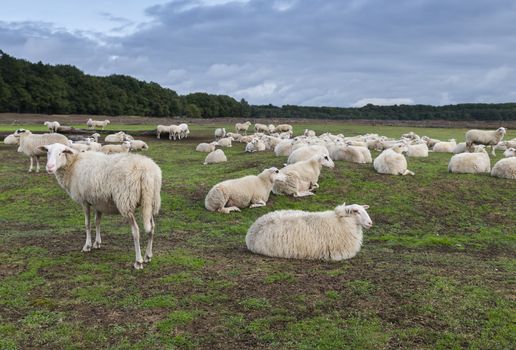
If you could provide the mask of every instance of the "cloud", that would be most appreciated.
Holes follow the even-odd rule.
[[[9,54],[37,61],[74,64],[89,74],[127,74],[149,81],[155,81],[183,94],[198,91],[230,95],[238,99],[245,98],[254,104],[352,106],[369,103],[382,104],[419,103],[434,104],[469,102],[501,102],[514,100],[513,83],[516,79],[516,39],[513,34],[516,21],[516,4],[508,0],[483,1],[405,0],[390,2],[387,7],[382,0],[325,1],[297,0],[257,0],[237,1],[215,0],[176,0],[142,9],[145,20],[138,22],[126,20],[111,9],[103,15],[117,25],[113,30],[101,32],[71,30],[43,22],[0,22],[0,47]]]

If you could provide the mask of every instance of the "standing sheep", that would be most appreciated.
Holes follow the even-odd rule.
[[[33,134],[28,130],[22,129],[18,129],[14,135],[19,139],[19,143],[18,152],[22,152],[30,157],[30,166],[28,172],[32,172],[33,166],[33,160],[37,161],[36,162],[36,172],[39,172],[40,167],[39,164],[39,158],[47,153],[45,151],[41,151],[38,147],[54,143],[59,143],[64,145],[68,145],[68,139],[63,135],[57,133],[49,134]]]
[[[255,134],[256,133],[268,133],[269,131],[268,126],[264,124],[256,123],[254,127]]]
[[[186,138],[188,137],[190,133],[188,125],[186,123],[182,123],[178,125],[181,130],[180,139]]]
[[[157,137],[159,140],[162,133],[166,133],[170,135],[170,126],[166,125],[157,125],[156,132]]]
[[[218,149],[212,152],[211,152],[207,155],[203,164],[205,165],[218,163],[227,162],[227,158],[223,151],[224,150]]]
[[[236,133],[239,133],[244,132],[245,135],[247,135],[247,131],[251,124],[251,122],[247,121],[244,123],[236,123],[235,125],[235,129]]]
[[[150,159],[141,155],[127,154],[106,155],[98,152],[91,152],[77,153],[68,147],[61,144],[53,144],[46,146],[41,146],[40,150],[48,152],[46,169],[48,173],[55,174],[58,183],[69,195],[76,202],[82,206],[85,215],[86,241],[82,251],[87,252],[94,248],[101,248],[100,223],[102,214],[119,214],[130,222],[133,237],[135,252],[134,269],[143,269],[143,262],[150,262],[152,257],[152,247],[155,227],[154,216],[158,214],[161,203],[160,195],[161,185],[161,169]],[[135,210],[141,206],[144,229],[148,236],[148,243],[144,259],[141,254],[139,229],[135,216]],[[91,241],[90,219],[90,210],[92,206],[95,211],[96,238],[93,245]]]
[[[51,133],[56,133],[58,130],[60,126],[60,123],[56,121],[51,121],[53,122],[47,121],[43,122],[45,123],[43,124],[47,126],[47,127]]]
[[[493,146],[499,143],[503,138],[506,133],[506,129],[503,127],[501,127],[496,130],[492,131],[480,130],[475,130],[475,129],[467,131],[465,135],[466,141],[466,148],[471,152],[473,144],[489,145]]]
[[[511,179],[516,179],[516,157],[512,156],[514,157],[504,158],[498,161],[493,167],[491,171],[491,176],[502,178]]]
[[[484,145],[480,145],[475,147],[474,153],[469,153],[469,152],[457,154],[451,157],[448,166],[448,171],[454,173],[489,173],[491,169],[490,164],[490,159],[488,153],[484,150]]]
[[[217,140],[222,138],[226,136],[226,132],[225,128],[216,128],[214,134],[214,135]]]
[[[170,125],[169,128],[169,139],[172,140],[181,139],[182,129],[177,125]]]
[[[292,125],[286,124],[281,124],[277,126],[276,125],[275,132],[283,133],[281,132],[287,132],[291,133],[293,132],[293,128]]]
[[[208,211],[217,211],[223,213],[229,213],[232,211],[240,211],[240,208],[244,208],[248,207],[253,208],[265,206],[275,181],[285,179],[285,175],[279,172],[277,168],[273,167],[265,170],[257,176],[251,175],[236,179],[227,180],[217,184],[210,189],[205,199],[205,206]]]
[[[103,130],[110,122],[109,120],[99,121],[93,120],[90,118],[89,118],[86,124],[87,124],[88,128],[91,129],[99,127]]]
[[[352,258],[360,251],[363,239],[363,228],[368,229],[372,227],[372,221],[367,212],[369,206],[353,204],[347,206],[343,204],[330,211],[320,212],[309,212],[297,210],[285,210],[275,211],[262,216],[255,221],[249,229],[246,236],[246,244],[248,249],[255,253],[273,257],[301,259],[314,259],[330,261],[339,261]]]
[[[375,159],[373,164],[374,168],[377,172],[381,174],[400,175],[415,175],[415,173],[407,169],[407,161],[402,153],[407,151],[407,147],[403,144],[399,144],[385,150]]]

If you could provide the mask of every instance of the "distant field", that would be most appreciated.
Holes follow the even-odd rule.
[[[432,154],[426,159],[408,159],[409,169],[416,172],[414,177],[379,176],[371,166],[336,161],[335,169],[323,169],[316,196],[299,199],[271,195],[268,206],[225,215],[204,210],[204,197],[211,186],[222,180],[256,173],[270,166],[281,167],[285,160],[270,153],[246,154],[242,143],[225,150],[229,160],[226,164],[202,166],[205,154],[194,152],[196,143],[211,140],[214,126],[232,128],[232,123],[191,125],[192,139],[172,142],[145,137],[150,147],[147,153],[163,170],[162,210],[157,220],[154,260],[142,271],[133,271],[134,250],[129,226],[116,216],[103,219],[103,248],[83,254],[84,222],[82,211],[57,184],[53,175],[26,173],[30,161],[12,146],[0,145],[0,349],[49,348],[143,349],[166,348],[193,349],[460,349],[512,349],[516,343],[514,278],[516,271],[516,181],[498,179],[485,175],[460,175],[447,173],[448,154]],[[273,259],[248,253],[243,239],[249,226],[261,215],[277,209],[329,210],[342,203],[369,204],[374,227],[365,233],[364,247],[354,259],[338,263]],[[395,127],[313,122],[294,127],[297,135],[306,128],[350,135],[372,132],[394,137],[409,131],[437,138],[463,140],[466,129]],[[111,123],[107,130],[146,131],[154,129],[155,125],[130,125]],[[19,125],[34,131],[45,131],[43,124],[0,124],[0,133],[13,132]],[[516,132],[510,129],[507,138],[516,137]],[[492,163],[501,158],[501,151]]]

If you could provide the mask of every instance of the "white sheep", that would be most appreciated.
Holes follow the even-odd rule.
[[[485,150],[483,145],[478,145],[480,146],[476,146],[473,153],[468,152],[457,154],[451,157],[448,166],[448,171],[454,173],[489,173],[491,169],[489,156]]]
[[[125,153],[129,152],[131,145],[130,141],[125,141],[121,144],[115,145],[116,144],[103,145],[100,150],[100,152],[107,154],[120,153]]]
[[[46,121],[45,120],[44,125],[46,125],[50,132],[53,133],[57,132],[60,126],[60,123],[56,121]]]
[[[104,142],[111,143],[119,143],[124,141],[128,141],[133,139],[132,136],[129,135],[124,133],[123,131],[119,131],[119,132],[112,134],[106,135],[104,141]]]
[[[424,136],[420,138],[426,143],[430,150],[434,145],[440,142],[443,142],[440,140],[431,138],[427,136]]]
[[[144,150],[148,150],[149,147],[148,146],[144,141],[140,140],[131,140],[130,143],[130,149],[131,151]]]
[[[332,152],[330,155],[332,159],[336,161],[338,160],[342,160],[350,162],[363,164],[367,162],[361,149],[365,149],[362,147],[358,147],[342,145],[335,147],[331,148]]]
[[[462,153],[467,152],[466,143],[464,142],[460,142],[462,143],[455,144],[457,145],[453,148],[452,153],[457,154],[458,154]]]
[[[3,143],[9,145],[18,145],[19,143],[19,138],[15,136],[17,135],[11,134],[10,134],[4,138]]]
[[[304,146],[292,151],[287,160],[287,164],[292,164],[301,161],[309,159],[316,155],[322,154],[323,155],[330,155],[326,147],[317,145],[312,146]]]
[[[467,131],[465,135],[467,149],[471,151],[473,144],[491,145],[492,146],[498,144],[503,138],[506,133],[506,129],[503,127],[501,127],[496,130],[475,130],[475,129]]]
[[[516,148],[516,140],[509,140],[507,141],[501,141],[497,144],[493,146],[492,147],[492,155],[495,156],[496,156],[495,150],[499,150],[504,151],[508,149],[509,148]]]
[[[183,131],[181,127],[177,125],[170,125],[169,128],[169,139],[177,140],[178,139],[180,140]]]
[[[252,141],[255,138],[251,135],[244,135],[246,136],[241,136],[240,138],[240,142],[242,143],[246,143],[246,144]]]
[[[279,138],[282,139],[290,139],[292,137],[293,133],[292,131],[288,131],[286,132],[282,132],[279,134]]]
[[[233,139],[230,137],[223,137],[225,138],[221,138],[216,142],[218,142],[218,146],[223,147],[232,147],[232,143]]]
[[[259,152],[264,151],[266,150],[266,146],[264,142],[259,139],[256,138],[251,141],[252,142],[247,143],[245,148],[245,152]]]
[[[276,132],[276,128],[273,124],[269,124],[268,126],[268,130],[269,134],[272,134]]]
[[[426,143],[419,143],[421,144],[409,145],[407,147],[407,156],[410,157],[428,157],[428,147]]]
[[[400,175],[415,175],[415,173],[407,169],[407,163],[406,159],[402,153],[407,151],[407,146],[403,144],[398,144],[385,150],[374,160],[373,164],[374,168],[377,172],[381,174]]]
[[[213,152],[218,144],[216,141],[209,143],[201,143],[197,145],[196,150],[196,151],[200,152],[204,152],[208,153]]]
[[[274,152],[276,156],[288,156],[291,154],[292,150],[292,140],[284,140],[279,143],[278,143],[274,149]]]
[[[205,165],[218,163],[227,162],[227,158],[223,151],[224,150],[218,149],[212,152],[211,152],[207,155],[203,164]]]
[[[347,206],[343,204],[330,211],[318,212],[309,212],[297,210],[284,210],[276,211],[263,215],[254,222],[249,229],[246,236],[246,244],[248,249],[255,253],[273,257],[301,259],[314,259],[332,261],[339,261],[352,258],[360,251],[363,239],[363,228],[368,229],[372,227],[372,221],[367,212],[369,206],[353,204]]]
[[[181,130],[180,137],[180,139],[186,138],[188,137],[190,133],[188,125],[186,123],[182,123],[178,125]]]
[[[223,213],[228,213],[232,211],[240,211],[240,208],[244,208],[248,207],[253,208],[265,206],[275,181],[285,179],[285,175],[281,173],[277,168],[273,167],[265,170],[257,176],[251,175],[236,179],[227,180],[217,184],[210,189],[205,199],[205,206],[208,211],[217,211]]]
[[[452,153],[456,146],[457,145],[455,139],[450,139],[449,141],[445,142],[444,141],[438,142],[432,147],[433,152],[442,153]]]
[[[502,178],[511,179],[516,179],[516,157],[512,156],[514,157],[504,158],[498,161],[493,167],[491,171],[491,176]]]
[[[127,154],[106,155],[102,153],[94,152],[77,153],[68,147],[61,144],[53,144],[46,146],[41,146],[40,150],[48,152],[46,169],[48,173],[55,174],[58,183],[69,195],[76,202],[82,206],[85,215],[86,241],[81,251],[86,252],[90,251],[92,247],[97,249],[101,247],[100,224],[102,214],[119,214],[130,222],[135,248],[135,269],[143,269],[143,262],[150,262],[153,255],[152,249],[155,226],[154,216],[158,214],[161,203],[160,194],[162,178],[160,169],[153,160],[140,155]],[[148,243],[144,259],[141,254],[139,229],[135,216],[136,207],[141,207],[144,231],[148,234]],[[91,207],[95,210],[96,241],[92,244],[90,225],[90,214]]]
[[[230,137],[234,140],[232,141],[241,142],[242,135],[237,133],[229,132],[227,134],[226,132],[226,137]]]
[[[288,165],[279,171],[287,176],[285,180],[278,180],[274,182],[273,189],[273,194],[281,194],[292,195],[295,197],[300,197],[313,195],[312,189],[319,188],[318,180],[323,166],[333,168],[334,164],[330,157],[326,155],[316,155],[310,159],[292,164]]]
[[[89,150],[89,148],[88,144],[84,143],[74,142],[70,140],[69,141],[68,146],[72,149],[78,152],[84,152]]]
[[[157,137],[159,140],[162,133],[166,133],[170,135],[170,126],[166,125],[157,125],[156,131]]]
[[[19,129],[13,134],[19,139],[19,143],[18,151],[23,153],[30,157],[30,166],[28,172],[32,172],[33,166],[33,161],[36,160],[36,172],[39,172],[40,167],[39,164],[39,158],[47,153],[40,150],[38,147],[54,143],[59,143],[64,145],[68,145],[68,140],[66,136],[57,133],[47,134],[33,134],[28,130],[23,129]]]
[[[316,135],[315,131],[307,129],[305,129],[304,134],[304,136],[311,137],[315,137]]]
[[[216,128],[214,134],[214,135],[217,140],[226,136],[226,132],[225,128]]]
[[[236,133],[239,133],[244,132],[245,136],[247,133],[247,131],[251,124],[251,122],[247,121],[244,123],[236,123],[235,125],[235,129]]]
[[[93,120],[90,118],[89,118],[86,124],[87,124],[88,128],[92,129],[94,128],[101,127],[102,130],[105,130],[104,129],[110,122],[109,120],[105,120],[101,121]]]
[[[511,147],[511,148],[506,149],[503,154],[503,156],[507,158],[510,157],[516,157],[516,148]]]
[[[255,133],[268,133],[269,131],[268,126],[264,124],[256,123],[254,127]]]
[[[281,132],[287,132],[291,133],[293,132],[293,128],[292,125],[286,124],[281,124],[277,126],[276,125],[275,132],[283,133]]]

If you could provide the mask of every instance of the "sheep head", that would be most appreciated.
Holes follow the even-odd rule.
[[[53,174],[59,169],[65,166],[68,162],[67,158],[67,154],[76,154],[77,152],[69,147],[59,143],[55,143],[49,145],[37,147],[39,148],[37,149],[43,152],[47,152],[47,160],[46,169],[49,174]]]
[[[345,203],[335,208],[335,212],[337,216],[345,218],[355,218],[356,224],[368,229],[372,227],[373,223],[366,210],[370,207],[367,205],[362,205],[354,204],[346,206]]]

